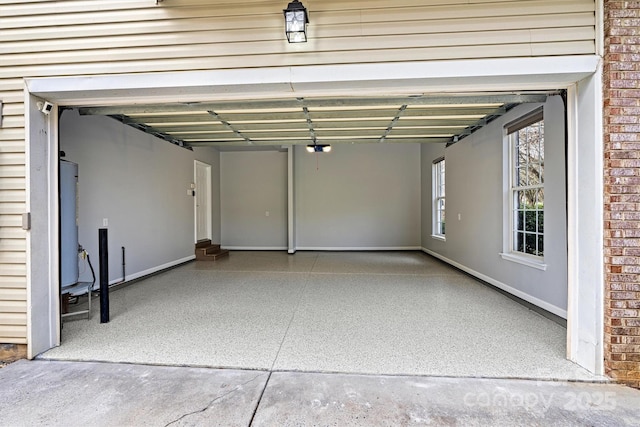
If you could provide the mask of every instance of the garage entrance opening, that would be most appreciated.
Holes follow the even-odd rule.
[[[28,82],[30,116],[40,113],[35,107],[39,96],[62,108],[62,115],[48,118],[50,145],[56,155],[61,147],[88,182],[79,186],[79,237],[92,254],[95,227],[108,221],[111,245],[127,247],[127,279],[139,278],[192,260],[196,229],[193,197],[194,161],[212,165],[211,239],[233,250],[310,251],[422,251],[568,320],[568,355],[598,371],[588,360],[597,361],[601,342],[581,339],[600,327],[591,310],[576,318],[571,313],[586,309],[582,295],[601,296],[601,292],[576,292],[576,285],[597,289],[593,280],[582,280],[584,269],[576,269],[577,255],[596,247],[579,245],[583,235],[577,231],[599,217],[576,209],[591,195],[577,192],[577,176],[593,172],[574,160],[593,145],[586,128],[597,124],[577,100],[593,93],[592,64],[583,69],[566,74],[541,71],[534,85],[515,71],[500,88],[493,75],[456,80],[422,77],[389,79],[389,67],[376,79],[376,69],[370,69],[356,91],[346,80],[332,83],[316,81],[305,67],[288,76],[290,93],[284,93],[279,83],[264,81],[280,76],[278,69],[268,77],[243,73],[241,85],[216,87],[228,91],[224,96],[212,94],[204,99],[201,82],[218,82],[205,71],[186,87],[166,86],[153,91],[147,84],[129,91],[125,101],[118,88],[130,87],[137,78],[107,76],[93,79],[79,91],[66,79],[34,79]],[[507,126],[542,108],[544,124],[544,206],[536,205],[536,214],[544,212],[544,231],[536,228],[535,235],[544,248],[544,259],[526,262],[508,255],[513,214],[504,199],[511,176]],[[33,278],[59,270],[56,226],[43,223],[31,232],[32,253],[54,251],[51,265],[34,267]],[[441,236],[433,233],[433,161],[446,158],[446,194],[440,194]],[[33,197],[57,186],[57,167],[43,183],[35,162],[31,163]],[[331,153],[307,153],[309,143],[331,144]],[[40,159],[36,141],[43,135],[32,129],[30,158]],[[57,195],[49,195],[48,212],[58,218]],[[31,355],[52,344],[31,340]],[[450,69],[449,64],[417,64],[413,71],[441,66]],[[117,282],[119,267],[110,265],[110,282]],[[49,274],[52,292],[57,292],[56,274]],[[98,195],[107,197],[109,204],[91,203]],[[58,314],[57,298],[52,298],[52,315]],[[580,152],[576,152],[577,135],[583,135]],[[473,82],[475,91],[490,88],[492,92],[468,92]],[[367,86],[370,97],[357,96]],[[528,91],[513,91],[516,84]],[[539,257],[540,251],[524,255]],[[36,239],[41,231],[48,238]],[[36,329],[48,319],[33,324]],[[192,95],[194,102],[182,101]]]
[[[127,247],[128,276],[134,279],[193,259],[193,243],[217,235],[224,250],[280,250],[277,254],[241,252],[208,268],[197,262],[114,293],[112,320],[121,316],[106,347],[95,325],[75,322],[63,330],[62,347],[46,355],[54,357],[243,368],[377,373],[552,378],[578,378],[585,373],[563,358],[567,330],[494,293],[424,254],[394,251],[419,250],[449,262],[565,319],[567,292],[564,101],[558,92],[364,98],[308,98],[210,103],[65,108],[60,119],[60,148],[83,172],[78,188],[78,236],[90,253],[96,243],[96,225],[109,228],[111,248]],[[516,254],[517,247],[500,245],[511,241],[512,215],[534,213],[535,235],[545,253]],[[512,125],[536,113],[539,118],[535,140],[514,154],[507,138]],[[514,207],[503,194],[515,171],[536,183],[534,201]],[[438,171],[438,213],[430,208],[436,180],[431,171],[434,159],[446,159],[447,169]],[[128,279],[118,276],[118,256],[112,256],[109,279],[114,285]],[[307,153],[309,144],[332,144],[330,153]],[[126,335],[149,337],[150,341],[128,349]],[[293,248],[287,247],[289,223],[296,231]],[[247,305],[243,309],[226,292],[230,291]],[[282,268],[290,249],[299,252]],[[430,228],[438,215],[438,234]],[[524,221],[514,228],[530,232]],[[194,333],[188,325],[202,323]],[[345,353],[344,342],[354,343]]]

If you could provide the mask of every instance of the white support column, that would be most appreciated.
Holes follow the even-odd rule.
[[[567,358],[599,375],[604,375],[604,263],[603,240],[603,170],[602,73],[600,67],[595,74],[579,82],[568,90],[568,145],[567,149],[568,167],[567,173],[568,193],[567,199],[568,207],[568,294]]]
[[[27,356],[31,359],[52,347],[60,344],[60,326],[59,259],[58,246],[59,236],[58,223],[59,213],[58,190],[58,109],[56,105],[48,114],[43,113],[39,105],[43,101],[25,90],[26,131],[26,153],[27,188],[26,211],[31,213],[31,226],[27,234]]]
[[[294,173],[295,169],[294,164],[295,146],[289,146],[288,149],[288,253],[292,254],[296,252],[295,225],[295,177]]]

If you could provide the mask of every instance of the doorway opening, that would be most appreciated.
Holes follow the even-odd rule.
[[[194,196],[195,212],[195,242],[206,240],[212,239],[212,213],[211,190],[211,182],[212,178],[211,165],[195,160],[194,161],[194,187],[191,192]]]

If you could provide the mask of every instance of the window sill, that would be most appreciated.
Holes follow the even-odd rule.
[[[544,271],[547,269],[547,264],[528,257],[509,253],[500,253],[499,255],[505,260],[521,264],[526,266]]]
[[[443,241],[443,242],[446,241],[446,237],[443,235],[436,235],[432,234],[431,237],[436,240]]]

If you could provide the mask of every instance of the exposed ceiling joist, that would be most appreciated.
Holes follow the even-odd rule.
[[[458,142],[462,139],[485,126],[494,120],[505,114],[508,111],[513,108],[519,104],[512,103],[514,104],[506,104],[498,108],[492,113],[487,115],[479,120],[475,123],[467,127],[463,131],[459,132],[453,137],[452,141],[447,144],[448,146],[454,144]]]
[[[457,119],[465,117],[474,118],[479,118],[494,111],[496,107],[458,107],[454,106],[431,108],[412,108],[410,105],[403,115],[405,119],[417,118],[422,119]],[[392,120],[398,109],[387,109],[369,109],[333,110],[312,111],[314,120],[319,121],[340,119],[341,120],[348,120],[360,118],[369,119]],[[293,112],[272,112],[268,111],[249,113],[224,113],[219,115],[229,121],[237,122],[256,122],[269,123],[269,121],[288,122],[306,122],[303,110]],[[203,122],[208,123],[212,122],[212,118],[205,112],[186,112],[178,114],[148,115],[133,114],[128,118],[133,122],[148,123],[152,124],[159,123],[198,123]]]
[[[477,94],[471,95],[422,96],[393,97],[333,98],[266,100],[244,101],[229,101],[213,103],[195,103],[147,105],[142,105],[98,107],[86,107],[80,108],[80,114],[95,115],[109,115],[118,114],[130,116],[136,114],[144,114],[207,111],[215,111],[222,115],[238,110],[244,112],[255,110],[301,109],[300,100],[304,100],[305,105],[310,111],[315,108],[368,107],[403,105],[421,106],[434,105],[442,106],[457,105],[477,105],[481,106],[486,104],[527,103],[544,102],[548,94]]]
[[[259,147],[273,146],[274,150],[285,145],[302,144],[381,143],[454,143],[466,137],[507,112],[512,108],[523,103],[542,103],[552,91],[531,93],[490,93],[376,97],[308,98],[146,105],[132,105],[79,108],[82,115],[109,115],[135,128],[180,146]]]
[[[186,143],[182,140],[171,135],[166,133],[163,131],[154,127],[141,123],[133,123],[128,120],[127,116],[119,115],[110,115],[110,117],[123,123],[133,127],[141,131],[181,147],[188,148]]]
[[[382,135],[379,139],[380,143],[384,142],[387,137],[391,132],[398,121],[408,106],[404,103],[398,110],[395,116],[389,124]]]
[[[247,143],[251,145],[252,143],[251,139],[247,137],[239,131],[236,129],[230,124],[221,118],[219,116],[216,112],[212,111],[208,111],[208,113],[216,119],[226,128],[230,131],[232,132],[238,137],[242,139]]]
[[[316,138],[316,133],[314,127],[313,121],[311,119],[308,108],[307,107],[303,105],[303,107],[302,107],[305,117],[311,142],[312,144],[316,144],[317,136]]]
[[[373,138],[352,138],[347,140],[330,138],[317,138],[317,144],[356,144],[379,143],[379,137]],[[408,137],[404,138],[390,138],[385,141],[387,143],[447,143],[451,141],[451,137],[415,138]],[[294,145],[306,145],[310,143],[308,139],[293,139],[289,140],[277,139],[266,139],[264,140],[253,140],[254,145],[258,146],[265,145],[271,146]],[[215,141],[199,140],[197,141],[187,141],[189,145],[194,147],[207,146],[247,146],[242,140],[233,140]]]

